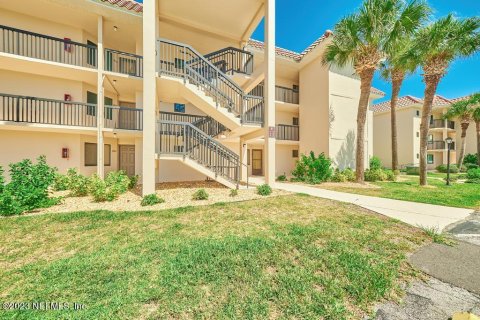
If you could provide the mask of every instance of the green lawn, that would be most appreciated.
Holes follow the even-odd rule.
[[[378,182],[372,183],[381,188],[361,188],[338,186],[331,185],[327,186],[320,185],[321,188],[338,191],[379,197],[403,200],[447,206],[471,208],[480,210],[480,184],[466,184],[454,183],[450,186],[446,186],[445,181],[441,179],[446,174],[438,174],[428,179],[429,186],[425,187],[420,187],[418,176],[401,176],[399,181],[395,182]]]
[[[407,264],[405,256],[427,240],[422,231],[371,213],[356,206],[300,195],[291,195],[244,202],[150,212],[83,212],[7,218],[0,220],[0,301],[53,301],[85,304],[84,311],[0,311],[0,317],[20,319],[55,319],[60,318],[93,319],[135,318],[146,319],[168,318],[177,319],[277,319],[281,318],[336,319],[358,319],[371,312],[372,305],[377,301],[396,298],[401,291],[399,285],[416,274]]]

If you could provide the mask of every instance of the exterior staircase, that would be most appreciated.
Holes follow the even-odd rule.
[[[248,132],[259,130],[263,124],[264,114],[264,104],[263,97],[247,94],[227,74],[240,73],[250,74],[253,70],[253,57],[250,53],[234,48],[227,48],[204,56],[188,45],[183,44],[159,38],[157,45],[157,51],[160,58],[158,72],[160,79],[175,82],[182,96],[209,116],[196,119],[170,119],[164,115],[158,123],[158,139],[157,152],[158,158],[164,160],[181,161],[186,165],[219,182],[231,188],[237,188],[240,180],[240,160],[237,154],[213,138],[227,130],[240,130]]]

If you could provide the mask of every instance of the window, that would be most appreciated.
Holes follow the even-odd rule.
[[[420,115],[420,110],[416,110],[416,116],[419,117]]]
[[[87,40],[87,46],[88,44],[87,53],[87,64],[94,66],[98,65],[97,64],[96,62],[97,58],[96,56],[97,54],[97,45],[93,42]]]
[[[91,92],[87,91],[87,103],[89,104],[93,104],[96,106],[87,106],[87,115],[93,116],[97,116],[96,115],[97,95],[96,93]],[[111,120],[113,119],[113,111],[111,108],[107,108],[105,112],[105,118]],[[113,104],[113,99],[105,96],[104,101],[104,105],[107,106],[112,106]]]
[[[299,118],[297,117],[293,117],[293,125],[294,125],[298,126],[299,124]]]
[[[174,104],[174,112],[185,113],[185,104],[175,103]]]
[[[417,153],[416,156],[417,159],[419,159],[419,153]]]
[[[428,136],[428,142],[433,142],[433,136],[434,135],[430,134]]]
[[[95,143],[85,143],[85,148],[84,152],[85,156],[85,166],[97,166],[97,144]],[[111,145],[105,143],[104,148],[104,165],[106,166],[110,166],[111,164]]]
[[[293,85],[292,88],[294,92],[299,92],[299,85]]]
[[[427,163],[429,164],[433,164],[434,162],[434,155],[432,154],[427,154]]]
[[[419,135],[419,132],[416,132],[416,136],[418,139]]]
[[[298,158],[299,156],[299,151],[297,150],[292,150],[292,157],[294,158]]]

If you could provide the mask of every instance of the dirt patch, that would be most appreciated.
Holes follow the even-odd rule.
[[[230,197],[230,189],[227,188],[214,181],[203,181],[199,182],[188,182],[166,183],[157,184],[155,193],[166,201],[158,205],[142,207],[140,203],[142,199],[140,187],[119,196],[117,200],[110,202],[94,202],[92,197],[68,197],[68,191],[54,192],[51,196],[58,197],[65,197],[60,204],[49,208],[41,209],[26,214],[31,215],[50,213],[72,212],[85,211],[105,210],[114,211],[139,211],[158,210],[175,208],[189,206],[208,205],[220,202],[230,202],[251,200],[265,197],[256,194],[256,188],[252,187],[238,190],[238,195],[234,197]],[[205,189],[209,195],[208,200],[192,200],[193,193],[200,188]],[[288,192],[275,189],[269,197],[288,194]]]

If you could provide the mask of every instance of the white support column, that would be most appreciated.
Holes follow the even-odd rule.
[[[156,46],[158,27],[158,0],[144,0],[143,21],[143,67],[144,71],[143,82],[143,145],[142,174],[143,189],[142,190],[143,195],[155,193],[156,172],[155,167],[155,141],[157,93],[156,64]]]
[[[97,75],[97,130],[98,128],[97,137],[97,173],[100,178],[104,179],[104,135],[103,131],[104,125],[104,88],[103,84],[104,80],[104,57],[103,34],[103,29],[104,29],[102,16],[98,16],[97,23],[98,33],[97,37],[98,41],[97,46],[97,68],[98,66]]]
[[[240,156],[240,181],[247,181],[248,169],[247,163],[248,155],[248,146],[245,141],[244,139],[240,138],[239,152]]]
[[[266,165],[265,172],[265,183],[272,185],[275,181],[275,165],[276,161],[275,154],[276,153],[275,148],[276,144],[275,135],[275,57],[275,0],[265,0],[265,30],[264,34],[265,50],[265,85],[264,89],[265,107],[265,123],[264,127],[265,133],[265,161]]]

